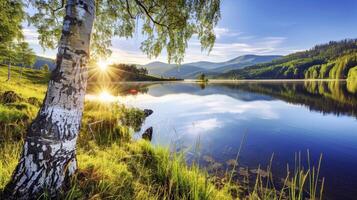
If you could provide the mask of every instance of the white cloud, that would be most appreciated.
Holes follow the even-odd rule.
[[[189,43],[189,47],[186,54],[185,61],[190,62],[204,60],[216,62],[220,62],[228,60],[241,55],[250,54],[266,55],[269,54],[286,54],[292,52],[287,49],[281,48],[282,44],[287,40],[283,37],[265,37],[263,38],[255,38],[254,41],[244,42],[230,42],[232,43],[224,42],[219,42],[215,43],[213,48],[209,55],[205,52],[202,52],[201,49],[200,44],[198,40],[193,40]]]
[[[188,125],[185,127],[183,128],[185,129],[187,133],[194,134],[204,133],[210,131],[215,130],[213,129],[219,128],[223,126],[223,123],[216,118],[211,118],[209,119],[200,120],[194,121],[193,120],[192,125]]]
[[[211,52],[203,51],[202,52],[200,42],[195,38],[190,40],[185,54],[184,63],[190,62],[203,61],[219,62],[226,61],[235,57],[247,54],[256,54],[260,55],[277,54],[287,54],[293,52],[293,50],[282,48],[283,43],[288,39],[284,37],[270,37],[258,38],[254,36],[242,36],[245,41],[243,42],[216,42]],[[135,39],[131,39],[127,40],[123,39],[115,39],[112,49],[113,53],[109,60],[112,62],[124,63],[139,64],[144,64],[155,61],[167,62],[167,55],[165,49],[159,57],[150,59],[140,49],[140,42]],[[220,30],[222,35],[227,34],[225,30]],[[239,41],[241,36],[236,36]],[[253,38],[251,40],[247,37]]]
[[[35,28],[33,27],[28,27],[23,29],[23,34],[26,42],[29,43],[30,47],[35,51],[36,55],[37,55],[54,59],[57,52],[57,50],[55,49],[44,49],[40,46],[38,38],[39,34]]]
[[[214,31],[217,38],[226,37],[224,36],[231,37],[238,36],[242,34],[239,32],[229,30],[231,29],[225,28],[217,27],[213,29],[215,30]]]
[[[23,34],[25,38],[25,41],[29,43],[30,44],[34,45],[39,44],[38,39],[39,34],[38,33],[36,30],[37,29],[30,28],[26,28],[24,29],[23,30]]]
[[[144,53],[139,50],[136,51],[124,50],[120,48],[114,47],[112,47],[111,50],[112,50],[112,54],[108,60],[112,63],[120,63],[139,64],[145,64],[152,61],[144,54]],[[155,59],[158,60],[165,62],[165,60],[161,59]]]
[[[282,48],[283,43],[286,41],[286,37],[264,37],[260,38],[255,36],[244,35],[243,33],[237,31],[233,31],[227,28],[219,27],[214,29],[218,39],[210,53],[201,50],[201,46],[196,36],[189,41],[184,60],[184,63],[190,62],[201,61],[222,62],[244,54],[258,54],[262,55],[273,54],[287,54],[293,52],[293,50],[286,48]],[[141,36],[137,36],[131,39],[119,38],[117,37],[113,38],[113,44],[112,48],[113,54],[109,57],[109,62],[137,64],[145,64],[154,61],[158,61],[167,62],[167,54],[164,50],[158,58],[150,58],[140,50],[140,45],[143,38]],[[23,30],[24,32],[25,39],[35,51],[38,55],[42,55],[48,57],[55,57],[56,53],[56,50],[48,50],[44,51],[39,44],[38,39],[39,34],[34,27],[28,27]]]

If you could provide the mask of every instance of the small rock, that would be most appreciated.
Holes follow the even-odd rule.
[[[249,173],[248,168],[246,168],[240,167],[238,170],[238,174],[242,176],[249,177]]]
[[[148,141],[151,141],[152,140],[153,128],[154,127],[148,127],[150,128],[146,129],[142,135],[142,138]]]
[[[232,166],[237,166],[238,164],[238,163],[235,159],[231,159],[227,161],[226,160],[226,164],[229,166],[234,167]]]
[[[0,102],[5,103],[3,104],[10,103],[14,103],[18,101],[20,101],[23,99],[13,91],[6,91],[2,94],[0,94]]]
[[[149,109],[145,109],[143,110],[145,117],[151,116],[149,115],[153,114],[153,110]]]
[[[211,156],[205,155],[204,157],[203,155],[203,160],[204,160],[209,163],[215,163],[215,161]]]
[[[269,172],[266,171],[261,169],[254,169],[250,170],[250,172],[255,174],[259,175],[264,178],[269,176]]]

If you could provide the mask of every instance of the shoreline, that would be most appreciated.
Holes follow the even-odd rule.
[[[185,79],[181,80],[176,80],[148,81],[120,81],[110,82],[111,84],[136,83],[208,83],[206,84],[213,83],[232,83],[237,82],[235,83],[244,82],[334,82],[338,81],[339,82],[344,82],[348,80],[346,79],[241,79],[237,80],[221,79],[210,79],[206,82],[202,82],[198,81],[195,79]],[[99,82],[97,82],[90,82],[87,84],[95,84]]]
[[[347,81],[347,79],[240,79],[236,80],[220,79],[209,79],[208,83],[212,83],[227,82],[302,82],[311,81],[309,82],[316,81],[326,82],[343,81]],[[183,81],[191,82],[195,82],[195,80],[185,80]]]

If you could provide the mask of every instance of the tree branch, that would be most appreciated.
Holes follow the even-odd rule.
[[[52,13],[54,13],[58,11],[63,8],[64,8],[64,0],[61,0],[61,6],[55,9],[54,9],[49,6],[52,11]]]
[[[135,1],[140,8],[141,6],[141,8],[150,19],[154,24],[168,28],[169,28],[169,26],[165,24],[163,24],[160,22],[158,22],[154,19],[153,18],[150,14],[146,7],[138,0],[135,0]]]
[[[129,3],[128,0],[126,0],[126,8],[128,13],[132,19],[136,19],[132,14],[130,11]]]

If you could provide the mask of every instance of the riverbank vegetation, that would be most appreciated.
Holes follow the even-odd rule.
[[[211,161],[209,165],[201,166],[196,161],[188,165],[186,161],[184,152],[172,152],[169,148],[154,146],[144,140],[133,140],[134,131],[140,130],[141,123],[145,120],[143,111],[114,103],[86,101],[81,131],[78,141],[77,158],[79,170],[61,194],[61,199],[303,199],[307,198],[314,199],[322,198],[323,186],[323,180],[319,175],[321,159],[314,168],[311,163],[305,168],[299,165],[294,169],[290,169],[285,178],[273,177],[271,171],[273,160],[268,167],[259,167],[255,169],[249,169],[239,165],[239,153],[236,159],[227,161],[230,165],[230,169],[220,171],[214,167],[220,165]],[[13,67],[13,79],[9,82],[3,82],[6,77],[6,67],[0,66],[0,75],[1,84],[0,93],[1,98],[0,107],[0,191],[4,189],[20,157],[25,131],[29,124],[34,118],[44,97],[49,74],[42,70],[24,69],[23,78],[19,79],[20,68]],[[297,163],[301,163],[301,157],[297,156]],[[48,198],[45,193],[42,198]]]
[[[357,112],[356,91],[355,93],[356,84],[349,80],[345,81],[333,81],[323,80],[315,81],[307,80],[305,81],[277,81],[254,82],[247,83],[233,82],[224,84],[225,87],[236,90],[241,90],[249,92],[254,92],[267,95],[293,104],[304,105],[311,110],[327,114],[332,113],[338,115],[345,115],[357,117]]]
[[[254,65],[243,69],[235,70],[228,72],[218,76],[219,78],[240,79],[348,79],[356,79],[357,61],[357,39],[352,39],[350,40],[344,40],[337,42],[329,42],[331,43],[316,46],[310,50],[294,53],[272,61],[268,63]]]

